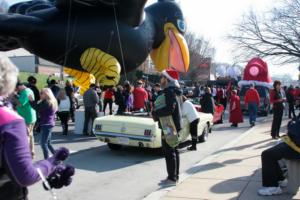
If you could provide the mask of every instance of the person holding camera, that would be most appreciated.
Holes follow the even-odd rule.
[[[156,100],[154,104],[154,109],[152,113],[154,120],[159,121],[159,125],[164,129],[160,120],[164,117],[171,116],[171,122],[169,123],[175,125],[167,128],[168,131],[180,133],[179,132],[182,128],[182,116],[181,109],[180,105],[182,92],[181,92],[179,83],[178,82],[179,76],[177,71],[171,70],[166,70],[162,72],[161,79],[161,86],[163,89],[160,93]],[[160,183],[163,185],[175,185],[179,179],[179,174],[180,160],[179,153],[178,149],[176,145],[174,146],[170,145],[166,139],[166,133],[162,130],[162,146],[165,156],[167,168],[168,177]]]

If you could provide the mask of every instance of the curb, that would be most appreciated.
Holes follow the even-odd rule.
[[[257,129],[257,126],[254,126],[245,132],[236,139],[228,143],[219,149],[220,152],[215,154],[212,154],[203,159],[199,162],[192,166],[191,166],[190,170],[192,168],[198,169],[188,173],[185,172],[180,175],[180,180],[178,184],[177,185],[181,183],[187,179],[200,171],[201,171],[201,166],[199,169],[199,166],[211,163],[212,161],[213,160],[218,157],[225,153],[223,150],[233,147],[234,145],[238,143]],[[151,193],[143,198],[142,200],[159,200],[166,195],[169,191],[173,190],[176,186],[172,186],[172,187],[165,188],[161,188]],[[263,123],[267,121],[267,119],[263,119],[259,124]]]

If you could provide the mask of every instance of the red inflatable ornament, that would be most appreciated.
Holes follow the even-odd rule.
[[[272,81],[269,72],[267,63],[265,62],[260,58],[254,58],[249,61],[244,70],[244,73],[243,80],[242,80],[238,83],[239,87],[242,87],[244,85],[254,84],[258,86],[262,86],[270,88],[272,87]]]

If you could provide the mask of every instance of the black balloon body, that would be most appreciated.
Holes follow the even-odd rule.
[[[128,72],[135,69],[144,62],[150,53],[155,64],[159,71],[169,67],[172,67],[180,71],[187,71],[189,63],[189,59],[187,46],[183,37],[186,28],[182,12],[177,4],[170,0],[159,1],[144,9],[147,0],[76,0],[58,0],[53,3],[41,1],[22,2],[11,7],[8,14],[0,14],[0,50],[5,51],[22,47],[38,56],[66,67],[66,72],[76,77],[80,84],[86,84],[90,82],[90,73],[103,85],[116,85],[119,80],[119,74],[124,71]]]

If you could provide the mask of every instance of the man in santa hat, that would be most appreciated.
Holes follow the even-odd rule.
[[[159,95],[165,95],[165,101],[163,106],[158,105],[159,97],[155,103],[154,110],[152,113],[154,119],[158,121],[160,117],[172,116],[177,133],[182,129],[182,117],[180,105],[182,92],[181,93],[179,82],[178,83],[179,76],[178,72],[173,70],[166,70],[162,72],[160,82],[163,89]],[[179,165],[180,161],[179,154],[177,146],[172,148],[166,141],[162,130],[162,145],[165,156],[167,168],[168,177],[160,183],[163,185],[175,185],[179,178]]]

